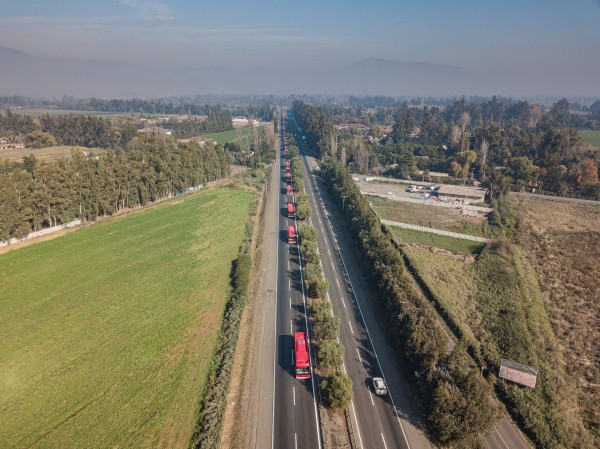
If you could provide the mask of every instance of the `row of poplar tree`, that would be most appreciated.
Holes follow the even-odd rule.
[[[221,146],[208,142],[201,146],[195,142],[177,144],[171,137],[137,136],[121,148],[108,150],[100,155],[88,155],[81,151],[74,151],[71,158],[48,161],[37,160],[34,156],[23,157],[23,163],[0,161],[0,241],[22,237],[32,231],[69,222],[75,219],[94,220],[100,217],[114,214],[123,209],[140,206],[181,193],[190,187],[197,186],[227,176],[230,170],[230,156]]]

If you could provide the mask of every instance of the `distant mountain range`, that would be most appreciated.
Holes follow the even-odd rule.
[[[220,68],[175,68],[163,66],[157,61],[156,70],[121,62],[105,61],[54,60],[41,58],[10,48],[0,46],[0,95],[57,96],[67,95],[79,97],[97,96],[102,97],[162,96],[196,94],[317,94],[321,93],[365,95],[449,95],[468,93],[469,81],[472,77],[464,68],[420,62],[404,62],[373,58],[365,59],[333,70],[317,69],[266,69],[235,70]]]

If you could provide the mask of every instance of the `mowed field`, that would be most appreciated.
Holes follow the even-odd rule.
[[[236,129],[222,132],[202,135],[202,137],[206,139],[210,139],[214,140],[217,144],[224,144],[230,142],[236,142],[237,138],[237,132]],[[248,127],[244,127],[242,130],[242,144],[245,146],[247,141],[249,132],[250,131]],[[256,131],[261,132],[260,130],[261,126],[258,126]]]
[[[223,188],[208,191],[128,216],[91,226],[59,238],[0,255],[0,448],[187,448],[195,425],[198,406],[218,333],[229,284],[229,272],[242,240],[249,206],[255,196],[245,191]]]
[[[70,159],[73,151],[84,151],[91,155],[91,153],[98,154],[107,152],[107,149],[103,148],[86,148],[74,146],[65,146],[61,145],[57,146],[33,149],[32,148],[8,149],[0,150],[0,159],[3,159],[11,161],[21,161],[26,156],[34,155],[37,159],[41,160]]]
[[[600,130],[579,130],[579,134],[581,138],[592,145],[596,147],[600,147]]]

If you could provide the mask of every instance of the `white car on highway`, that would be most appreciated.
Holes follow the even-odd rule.
[[[383,379],[379,377],[374,377],[373,379],[372,377],[372,381],[374,392],[378,395],[386,395],[388,391],[387,392],[387,388]]]

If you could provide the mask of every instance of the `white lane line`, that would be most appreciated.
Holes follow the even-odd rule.
[[[290,263],[288,259],[287,264],[287,269],[289,272],[290,268]]]
[[[288,289],[291,290],[291,280],[288,279]]]
[[[294,321],[290,320],[290,334],[293,335],[293,322]]]
[[[359,360],[359,361],[361,364],[362,366],[363,361],[362,363],[362,358],[361,358],[359,349],[358,347],[356,348]]]
[[[338,288],[340,288],[340,284],[338,279],[336,277],[336,281]]]
[[[387,449],[387,446],[382,432],[381,435],[385,449]]]
[[[355,410],[354,405],[354,400],[353,402],[352,400],[351,405],[352,412],[354,416],[354,422],[356,422],[357,424],[357,432],[359,440],[359,447],[364,448],[360,431],[360,427],[358,424],[358,420],[357,419]]]
[[[352,326],[350,320],[348,322],[352,335],[354,336],[354,334]]]
[[[330,257],[331,257],[331,253],[329,248],[328,246],[327,250]]]
[[[295,392],[295,387],[293,387],[293,404],[295,407],[296,403]]]
[[[295,432],[294,436],[295,442],[295,447],[296,449],[298,448],[297,439],[297,435]]]
[[[333,270],[335,271],[335,266],[332,260],[331,265]]]
[[[289,297],[289,307],[292,308],[291,295]]]
[[[506,448],[506,449],[510,449],[509,447],[499,432],[496,426],[494,426],[494,428]]]
[[[373,406],[375,405],[374,403],[372,394],[370,390],[369,391],[369,397]]]

